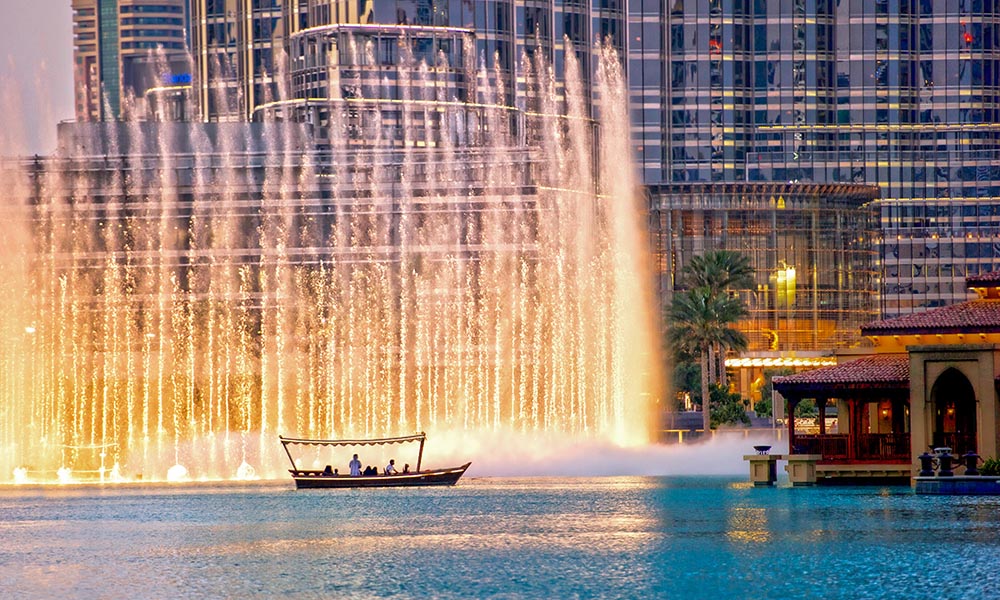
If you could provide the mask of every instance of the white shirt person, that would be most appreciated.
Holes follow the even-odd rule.
[[[350,472],[350,476],[361,476],[361,463],[359,459],[357,454],[354,454],[352,459],[349,464]]]
[[[394,459],[390,459],[389,464],[386,466],[384,471],[386,475],[393,475],[398,473],[394,465]]]

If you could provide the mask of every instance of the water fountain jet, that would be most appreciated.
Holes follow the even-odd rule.
[[[60,484],[71,484],[75,483],[72,473],[72,469],[65,467],[60,467],[57,471],[57,479]]]
[[[14,469],[13,474],[13,482],[16,484],[27,484],[31,482],[28,476],[28,470],[23,467],[19,467]]]
[[[175,464],[167,470],[167,482],[179,482],[188,481],[190,478],[189,473],[187,468],[179,464]]]
[[[627,103],[618,59],[606,55],[596,78],[605,102],[592,122],[574,75],[564,91],[539,82],[534,88],[538,106],[529,111],[506,105],[503,74],[473,70],[466,101],[438,97],[428,71],[410,63],[397,66],[419,92],[390,103],[361,97],[329,102],[332,147],[319,147],[305,125],[267,117],[254,124],[93,123],[63,126],[57,157],[0,164],[0,196],[14,234],[0,241],[0,294],[23,299],[0,308],[0,402],[12,409],[0,415],[1,442],[13,449],[0,457],[1,473],[22,465],[34,472],[99,473],[106,453],[122,478],[170,467],[166,478],[227,478],[242,471],[266,477],[282,474],[277,434],[311,437],[375,437],[426,431],[553,433],[626,445],[647,441],[658,370],[640,198],[629,160]],[[585,150],[601,139],[594,157]]]
[[[244,481],[260,479],[259,478],[256,473],[256,469],[245,461],[240,464],[236,471],[235,479]]]

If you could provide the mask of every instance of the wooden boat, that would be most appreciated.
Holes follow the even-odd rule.
[[[438,486],[447,486],[454,485],[470,466],[471,461],[457,467],[421,471],[421,463],[426,434],[420,433],[415,435],[391,438],[351,440],[335,440],[288,438],[279,435],[280,440],[292,466],[290,472],[298,489],[321,488],[358,488],[381,487]],[[300,445],[309,446],[361,446],[394,444],[418,441],[420,445],[415,471],[406,473],[353,476],[346,474],[335,474],[328,470],[302,469],[297,466],[288,446]]]

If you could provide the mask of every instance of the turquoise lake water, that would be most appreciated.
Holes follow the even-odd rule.
[[[296,491],[286,482],[99,487],[0,487],[0,598],[245,598],[249,597],[394,598],[1000,598],[1000,498],[914,496],[908,488],[752,488],[744,478],[710,477],[469,479],[449,489]]]

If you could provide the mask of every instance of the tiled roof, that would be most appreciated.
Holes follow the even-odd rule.
[[[784,395],[796,392],[845,389],[907,389],[909,385],[909,358],[907,354],[883,354],[868,356],[849,362],[781,377],[774,377],[772,381],[775,389]]]
[[[996,284],[1000,284],[1000,270],[988,272],[972,276],[966,277],[966,283],[968,287],[981,287],[985,285]]]
[[[863,336],[882,335],[933,334],[958,333],[1000,333],[1000,299],[977,299],[909,315],[874,322],[860,328]]]

